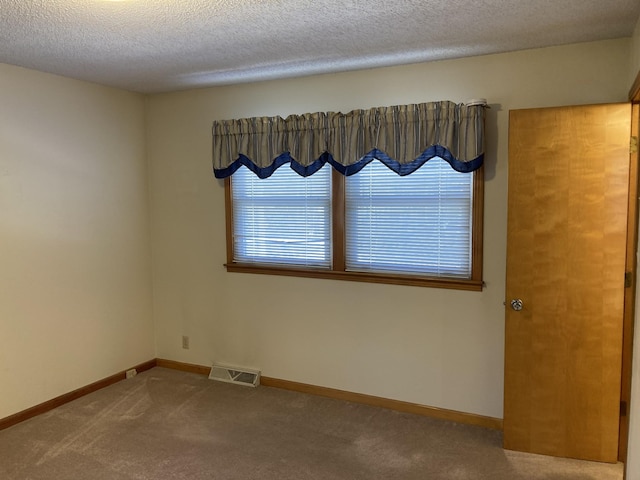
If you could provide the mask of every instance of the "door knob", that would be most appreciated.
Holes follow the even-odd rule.
[[[523,308],[523,301],[520,299],[512,299],[510,303],[512,309],[516,311],[521,311]]]

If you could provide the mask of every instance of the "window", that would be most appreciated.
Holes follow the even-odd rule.
[[[477,290],[482,288],[481,271],[483,187],[482,168],[470,173],[457,173],[445,160],[435,157],[410,175],[400,176],[375,159],[357,174],[346,177],[336,172],[328,164],[310,177],[301,177],[285,165],[268,178],[260,179],[245,167],[240,168],[225,184],[227,191],[228,271],[275,274]]]
[[[482,238],[484,135],[486,100],[478,99],[465,104],[446,101],[359,109],[348,112],[319,112],[297,115],[215,120],[212,126],[212,153],[214,176],[225,179],[227,223],[227,271],[273,274],[475,290],[482,290]]]
[[[435,158],[411,175],[402,177],[391,171],[379,162],[372,162],[359,173],[346,179],[345,211],[346,253],[346,268],[353,271],[389,272],[448,277],[469,278],[471,274],[471,219],[473,196],[473,174],[462,174],[455,171],[443,160]]]
[[[326,165],[319,172],[309,177],[301,177],[289,168],[281,167],[268,179],[260,179],[246,168],[241,168],[233,178],[232,200],[233,204],[233,261],[243,263],[299,266],[306,267],[329,268],[331,264],[331,197],[330,166]]]

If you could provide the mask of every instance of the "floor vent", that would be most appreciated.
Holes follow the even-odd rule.
[[[252,387],[257,387],[260,382],[260,371],[252,370],[236,367],[214,364],[212,367],[209,375],[209,379],[242,385]]]

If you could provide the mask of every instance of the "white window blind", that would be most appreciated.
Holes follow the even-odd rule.
[[[470,278],[471,272],[473,174],[456,172],[442,159],[435,157],[409,176],[400,177],[378,161],[373,161],[357,174],[346,178],[346,268],[351,271],[386,272],[461,278]]]
[[[331,268],[331,167],[327,165],[310,177],[301,177],[285,165],[268,178],[260,179],[245,167],[240,168],[232,177],[233,228],[233,253],[235,262],[286,265]]]

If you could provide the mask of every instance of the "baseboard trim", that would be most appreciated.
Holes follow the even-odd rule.
[[[463,424],[474,425],[497,430],[503,430],[503,419],[491,417],[428,406],[341,390],[263,376],[261,376],[260,381],[261,385],[348,401],[361,404],[380,407],[402,412],[452,421]],[[157,366],[198,374],[209,375],[210,367],[162,359],[157,359]]]
[[[5,429],[24,421],[47,412],[65,404],[125,379],[126,379],[126,370],[113,375],[50,400],[2,419],[0,419],[0,430]],[[133,367],[140,373],[155,367],[156,365],[156,358]]]
[[[402,412],[452,421],[459,423],[480,426],[491,429],[502,430],[503,426],[502,419],[434,407],[402,401],[341,390],[262,376],[260,381],[262,385],[348,401],[356,403],[379,407]]]
[[[502,419],[440,408],[336,389],[269,377],[261,376],[260,383],[265,386],[288,390],[390,409],[397,411],[452,421],[459,423],[479,426],[492,429],[502,430],[504,424]],[[113,375],[50,400],[0,420],[0,430],[5,429],[101,389],[116,383],[126,378],[126,370]],[[140,373],[155,367],[162,367],[197,374],[208,375],[211,367],[157,358],[132,367]]]
[[[181,362],[170,360],[157,358],[156,361],[156,366],[187,372],[205,375],[209,375],[212,366],[205,366]]]

